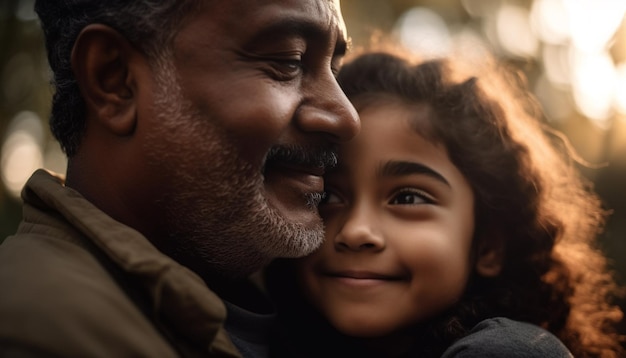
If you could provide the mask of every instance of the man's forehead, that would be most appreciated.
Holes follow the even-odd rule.
[[[213,6],[213,10],[215,10],[223,16],[227,16],[229,11],[233,15],[239,13],[250,12],[254,13],[259,9],[275,6],[288,8],[295,7],[294,4],[299,4],[301,9],[317,10],[312,12],[327,16],[333,20],[338,22],[343,30],[345,30],[345,25],[342,17],[340,0],[238,0],[220,0],[212,2]]]
[[[346,28],[341,13],[340,0],[218,0],[210,3],[207,13],[216,20],[216,24],[226,24],[232,33],[241,31],[251,33],[264,32],[265,28],[279,28],[279,23],[290,23],[295,25],[299,23],[317,27],[319,31],[328,32],[338,35],[342,40],[346,40]],[[209,26],[213,21],[203,23]]]

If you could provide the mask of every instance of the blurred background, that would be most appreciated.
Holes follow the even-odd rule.
[[[520,68],[528,77],[530,87],[543,105],[549,123],[566,134],[581,157],[590,163],[603,164],[581,170],[595,185],[607,208],[613,212],[599,243],[609,258],[621,284],[626,283],[626,0],[342,0],[342,7],[348,30],[355,46],[366,44],[376,29],[391,34],[409,48],[434,57],[441,56],[460,49],[464,56],[479,60],[484,51],[495,53],[499,58]],[[19,193],[24,183],[35,169],[42,167],[64,174],[65,158],[49,132],[47,121],[52,91],[49,84],[50,72],[47,65],[41,32],[33,8],[34,0],[0,0],[0,133],[1,137],[0,178],[0,241],[13,232],[21,216]],[[621,330],[626,334],[626,324],[623,320]],[[626,309],[626,300],[619,303]]]

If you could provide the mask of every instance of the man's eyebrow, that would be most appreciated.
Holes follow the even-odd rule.
[[[270,22],[265,26],[260,28],[256,33],[252,40],[257,40],[265,38],[288,37],[300,37],[304,39],[328,39],[331,35],[328,30],[328,27],[323,26],[320,22],[310,20],[296,17],[284,17]],[[348,46],[347,40],[342,37],[337,40],[334,51],[333,56],[345,56]]]
[[[421,163],[405,161],[389,161],[379,168],[377,175],[381,177],[401,176],[405,176],[417,174],[422,175],[426,175],[435,179],[449,186],[450,184],[443,175],[431,168]]]

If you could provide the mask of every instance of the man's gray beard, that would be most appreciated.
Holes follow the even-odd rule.
[[[313,227],[288,221],[279,211],[270,205],[264,194],[263,177],[258,168],[254,168],[242,161],[235,147],[229,143],[228,136],[216,125],[207,133],[203,133],[205,142],[210,143],[212,156],[209,170],[190,167],[188,171],[203,172],[200,176],[182,172],[175,196],[167,198],[164,203],[168,211],[169,247],[175,248],[171,254],[183,264],[187,262],[201,262],[200,273],[233,278],[246,276],[256,271],[277,257],[299,257],[309,254],[320,246],[324,238],[322,219]],[[156,112],[163,123],[172,126],[173,135],[186,133],[180,126],[207,120],[196,115],[183,97],[172,69],[161,69],[160,92],[156,94]],[[311,198],[303,198],[303,205],[307,204],[316,215],[318,199],[313,193]],[[203,192],[209,193],[201,198],[197,194]],[[168,151],[165,147],[162,155],[167,155]],[[188,128],[191,133],[195,128]]]
[[[245,206],[240,205],[232,206],[227,211],[223,210],[221,205],[207,215],[196,215],[185,218],[178,218],[180,223],[186,222],[195,224],[196,230],[175,234],[172,239],[179,243],[177,254],[186,257],[194,257],[200,259],[209,273],[216,273],[220,276],[232,278],[244,277],[251,274],[278,257],[299,257],[309,254],[319,247],[324,239],[323,228],[321,221],[313,228],[289,222],[275,209],[256,201],[253,205]]]

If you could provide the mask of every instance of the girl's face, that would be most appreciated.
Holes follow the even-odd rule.
[[[418,110],[398,104],[387,103],[370,107],[361,112],[362,129],[356,138],[341,148],[341,164],[326,176],[327,199],[319,207],[326,226],[326,239],[320,250],[298,261],[299,279],[307,296],[335,327],[345,334],[361,337],[381,337],[424,320],[455,304],[464,290],[471,268],[470,250],[474,229],[474,197],[469,183],[449,159],[445,148],[428,141],[409,126],[409,117],[427,125],[428,110],[426,106]]]

